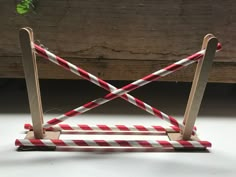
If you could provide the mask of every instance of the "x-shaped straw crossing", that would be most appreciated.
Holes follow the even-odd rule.
[[[80,68],[65,60],[46,50],[35,44],[34,43],[35,52],[39,55],[46,59],[47,59],[56,64],[95,84],[111,92],[110,93],[101,98],[91,101],[87,103],[56,118],[53,118],[43,125],[44,128],[47,128],[57,124],[73,116],[81,114],[101,105],[114,99],[120,97],[140,108],[148,112],[153,115],[162,119],[182,129],[184,128],[184,125],[178,122],[177,120],[142,101],[128,94],[127,93],[160,78],[165,76],[178,70],[203,58],[205,51],[206,50],[202,50],[190,56],[172,64],[164,68],[144,77],[125,86],[119,89],[97,77]],[[221,45],[219,43],[217,46],[217,51],[221,49]],[[194,129],[192,133],[195,133]]]

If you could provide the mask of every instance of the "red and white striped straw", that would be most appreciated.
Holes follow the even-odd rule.
[[[211,143],[207,141],[186,141],[182,140],[176,141],[156,140],[81,140],[70,140],[50,139],[16,139],[15,144],[17,146],[67,146],[94,147],[100,147],[98,146],[105,147],[134,147],[155,148],[204,148],[211,147]]]
[[[86,152],[103,153],[111,153],[132,152],[174,152],[174,149],[172,148],[149,148],[143,147],[139,148],[133,147],[99,147],[57,147],[57,151],[67,151]]]
[[[37,54],[57,65],[62,67],[67,70],[93,83],[98,86],[103,88],[111,92],[112,91],[117,90],[117,88],[105,81],[80,68],[65,60],[46,50],[35,44],[34,43],[35,50]],[[166,120],[171,120],[177,124],[177,120],[161,111],[138,99],[128,94],[123,94],[125,95],[120,95],[120,97],[134,105],[157,117]],[[171,121],[166,121],[169,122]]]
[[[169,132],[179,132],[180,130],[178,127],[174,126],[165,127],[161,126],[152,126],[134,125],[130,126],[122,125],[116,125],[112,126],[104,125],[93,125],[93,126],[85,124],[77,124],[73,125],[65,124],[57,124],[56,126],[50,127],[44,130],[51,131],[80,131],[77,133],[86,134],[99,134],[97,133],[104,134],[157,134]],[[28,130],[32,130],[33,128],[31,124],[26,124],[25,123],[24,128]]]
[[[51,126],[59,123],[73,116],[81,114],[101,105],[118,97],[129,92],[147,84],[153,81],[163,77],[178,70],[191,64],[199,60],[204,56],[205,50],[202,50],[192,55],[166,67],[151,74],[144,77],[125,86],[119,89],[115,90],[101,98],[92,101],[85,104],[58,117],[50,120],[42,126],[45,128],[51,127]],[[174,119],[173,118],[168,116],[164,116],[159,112],[155,112],[155,114],[159,114],[159,117],[175,126],[176,126],[182,129],[185,128],[183,124],[179,123]],[[221,50],[221,46],[219,43],[217,46],[217,50]],[[193,133],[195,133],[195,130],[193,130]]]

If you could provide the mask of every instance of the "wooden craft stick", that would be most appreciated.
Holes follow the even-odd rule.
[[[185,126],[182,133],[183,133],[183,139],[185,140],[189,140],[191,136],[192,132],[199,110],[200,106],[208,79],[210,69],[212,65],[213,59],[216,51],[218,40],[214,37],[210,35],[207,35],[204,40],[202,47],[205,48],[206,46],[206,51],[203,59],[198,61],[198,64],[195,73],[194,79],[191,90],[184,117],[185,125]]]
[[[44,136],[44,132],[42,127],[43,121],[43,114],[41,100],[39,84],[38,79],[38,75],[36,62],[36,58],[35,54],[32,50],[31,46],[33,42],[33,33],[31,29],[27,28],[22,28],[19,32],[19,36],[22,53],[22,59],[24,70],[27,89],[29,102],[30,110],[31,113],[33,126],[34,136],[37,139],[42,139]]]
[[[185,114],[183,115],[188,115],[189,113],[190,108],[189,110],[189,108],[190,104],[188,103],[192,102],[193,97],[193,93],[194,89],[192,89],[196,87],[196,80],[197,78],[195,75],[194,78],[192,82],[191,90],[189,96],[186,109],[185,110]],[[215,37],[211,34],[207,34],[203,39],[201,50],[205,50],[207,46],[208,41],[211,37]],[[196,70],[200,70],[198,69],[197,68],[200,67],[199,61],[196,67],[196,69]],[[186,116],[184,116],[183,124],[185,124],[186,120]],[[196,72],[195,73],[196,76]]]

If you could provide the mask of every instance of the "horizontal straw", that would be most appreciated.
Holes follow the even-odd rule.
[[[153,140],[81,140],[70,140],[50,139],[16,139],[15,144],[17,146],[68,146],[91,147],[134,147],[155,148],[204,148],[211,147],[211,143],[207,141],[186,141],[182,140],[178,141],[173,141]]]
[[[66,131],[70,132],[77,131],[74,133],[83,134],[127,134],[131,135],[144,134],[157,134],[170,132],[175,133],[173,132],[178,132],[181,130],[177,127],[173,126],[166,127],[160,126],[151,126],[135,125],[131,126],[121,125],[107,126],[109,125],[95,125],[93,126],[85,124],[77,124],[73,125],[67,124],[58,124],[54,126],[46,129],[44,130],[49,131]],[[31,124],[25,124],[24,127],[25,129],[30,130],[33,128]]]
[[[69,62],[59,57],[43,48],[35,44],[34,43],[35,50],[37,54],[48,60],[57,65],[62,67],[67,70],[93,83],[98,86],[103,88],[111,92],[112,91],[117,90],[117,88],[105,81],[80,68],[81,67],[76,66]],[[128,94],[123,94],[125,95],[121,95],[120,97],[134,105],[157,117],[165,120],[169,120],[170,119],[175,120],[176,123],[178,121],[174,119],[174,118],[157,109],[142,101]]]
[[[114,147],[116,148],[112,147],[57,147],[57,151],[67,151],[86,152],[103,153],[113,153],[130,152],[174,152],[174,149],[172,148],[150,148],[142,147],[138,148],[134,147]]]
[[[129,92],[147,84],[153,81],[163,77],[195,62],[202,58],[204,56],[205,50],[202,50],[192,55],[166,67],[151,74],[144,77],[143,78],[133,82],[119,89],[115,90],[101,98],[92,101],[85,104],[58,117],[50,120],[42,126],[45,128],[51,127],[51,126],[59,123],[73,116],[81,114],[101,105],[118,97]],[[179,123],[174,119],[171,117],[160,115],[161,118],[175,126],[176,126],[182,129],[185,128],[183,124]],[[221,46],[219,43],[217,46],[217,50],[221,50]],[[158,112],[154,114],[160,114],[160,112]],[[195,130],[193,130],[193,133],[195,133]]]

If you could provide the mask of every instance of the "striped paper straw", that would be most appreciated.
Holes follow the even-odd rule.
[[[50,139],[16,139],[15,144],[17,146],[67,146],[96,147],[100,146],[103,147],[135,147],[156,148],[204,148],[211,147],[211,143],[207,141],[186,141],[182,140],[178,141],[153,140],[70,140]]]
[[[157,134],[169,132],[178,132],[181,130],[177,127],[173,126],[166,127],[160,126],[152,126],[134,125],[130,126],[122,125],[116,125],[112,126],[104,125],[95,125],[93,126],[85,124],[77,124],[73,125],[67,124],[58,124],[54,126],[46,129],[48,131],[80,131],[77,133],[86,134],[99,134],[97,133],[104,134],[136,134]],[[33,128],[31,124],[26,124],[25,123],[24,128],[28,130],[32,130]]]
[[[57,147],[57,151],[67,151],[85,152],[102,153],[113,153],[130,152],[174,152],[174,149],[172,148],[147,148],[143,147],[139,148],[133,147],[115,147]]]
[[[65,60],[46,50],[35,44],[34,43],[35,50],[37,54],[48,60],[57,65],[62,67],[67,70],[93,83],[98,86],[103,88],[111,92],[112,91],[117,90],[117,88],[101,79],[82,69]],[[120,97],[132,104],[138,107],[155,116],[162,119],[167,120],[171,119],[173,122],[177,122],[177,120],[163,112],[136,98],[128,94],[123,94],[125,95],[120,95]]]
[[[143,78],[133,82],[119,89],[115,90],[101,98],[92,101],[85,104],[58,117],[50,120],[42,126],[45,128],[51,127],[51,126],[59,123],[69,118],[70,117],[81,114],[101,105],[118,97],[129,92],[147,84],[153,81],[163,77],[178,70],[191,64],[199,60],[204,56],[205,50],[202,50],[190,56],[172,64],[164,68],[144,77]],[[160,112],[155,112],[155,114],[159,114],[159,117],[175,126],[179,127],[181,129],[185,128],[183,124],[179,123],[174,119],[173,118],[166,115],[163,116]],[[219,44],[218,43],[217,50],[221,50],[221,45]],[[192,131],[195,133],[195,130]]]

